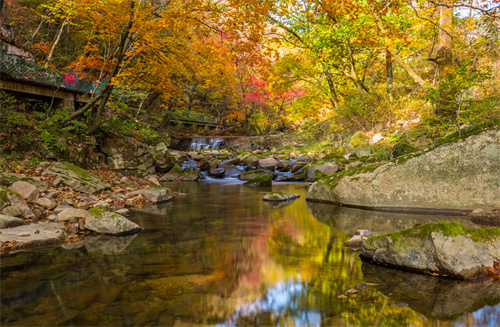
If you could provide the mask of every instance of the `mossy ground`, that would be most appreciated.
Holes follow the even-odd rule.
[[[374,171],[379,167],[381,163],[369,165],[364,166],[351,170],[347,170],[341,171],[331,175],[324,177],[317,182],[328,186],[333,190],[341,180],[346,176],[352,176],[360,174],[370,173]]]

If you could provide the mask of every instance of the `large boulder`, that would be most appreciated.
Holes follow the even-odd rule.
[[[306,172],[306,180],[309,181],[314,181],[326,175],[330,175],[336,173],[339,169],[339,165],[335,162],[329,161],[324,162],[312,163],[309,167]]]
[[[108,234],[115,234],[119,235],[130,234],[141,231],[141,227],[135,223],[118,214],[110,212],[101,209],[93,208],[88,210],[89,215],[86,219],[85,224],[85,228],[94,232]]]
[[[147,145],[139,143],[125,142],[117,140],[107,140],[100,148],[101,152],[107,155],[107,163],[111,169],[116,170],[129,175],[135,175],[152,167],[154,162],[153,155]]]
[[[448,276],[461,279],[468,279],[482,274],[490,268],[494,269],[500,260],[500,228],[490,229],[464,229],[462,224],[455,222],[446,222],[442,223],[429,223],[405,230],[371,238],[364,241],[361,250],[361,257],[379,264],[388,265],[408,270]]]
[[[171,156],[167,153],[156,153],[154,156],[154,164],[157,172],[162,173],[168,172],[171,168],[172,169],[175,164],[173,157]]]
[[[105,183],[97,176],[75,165],[65,162],[56,162],[43,171],[42,175],[52,175],[57,176],[62,179],[63,184],[71,188],[72,190],[88,194],[93,194],[111,188],[109,184]]]
[[[483,132],[469,137],[463,141],[445,144],[425,153],[411,154],[401,157],[392,162],[381,165],[364,166],[348,173],[342,172],[317,182],[312,185],[306,198],[311,200],[366,207],[420,208],[472,210],[477,209],[493,209],[500,208],[500,152],[500,129]]]
[[[24,224],[24,222],[22,219],[11,216],[0,214],[0,229],[7,228],[15,227],[20,226]]]
[[[171,189],[164,187],[154,187],[143,190],[142,194],[146,200],[147,200],[155,204],[157,204],[169,201],[173,198],[173,193]]]
[[[21,210],[22,214],[24,215],[24,218],[32,219],[36,219],[36,216],[27,204],[24,198],[20,196],[16,195],[16,193],[12,194],[8,194],[7,196],[9,201],[11,205],[16,207]]]

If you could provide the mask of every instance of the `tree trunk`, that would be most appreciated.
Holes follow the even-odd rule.
[[[427,83],[417,74],[416,74],[414,70],[400,58],[393,46],[389,42],[386,38],[386,44],[390,44],[386,49],[390,52],[394,59],[408,74],[414,81],[422,87],[426,87]],[[381,22],[380,16],[370,7],[371,12],[375,19],[377,27],[382,34],[386,36],[387,32]]]
[[[99,105],[95,119],[93,121],[92,125],[87,129],[86,134],[89,135],[93,134],[98,131],[102,123],[102,118],[104,109],[111,94],[114,87],[115,86],[111,85],[102,96],[100,105]]]
[[[133,18],[131,17],[121,36],[118,52],[118,56],[114,67],[110,74],[106,80],[104,86],[92,100],[79,110],[70,115],[68,119],[71,120],[76,118],[82,115],[95,105],[98,101],[106,95],[111,88],[111,92],[113,87],[110,84],[112,78],[117,75],[121,64],[124,58],[127,47],[129,43],[129,37],[130,31],[133,25]],[[130,6],[133,10],[134,5],[134,1],[131,1]],[[106,102],[109,97],[109,94],[106,98]]]
[[[324,69],[324,73],[330,90],[330,101],[332,104],[333,108],[337,108],[339,105],[339,103],[335,88],[335,84],[334,84],[332,76],[328,68]]]
[[[69,16],[66,16],[61,25],[56,35],[56,37],[49,53],[45,63],[45,67],[49,67],[48,66],[51,60],[56,47],[60,39],[60,38],[65,26],[69,23]],[[75,82],[76,84],[76,79]]]
[[[156,127],[155,125],[155,129],[160,130],[166,126],[170,119],[169,114],[169,113],[175,104],[177,99],[177,97],[176,97],[170,101],[168,105],[167,109],[164,116],[160,122]]]
[[[1,14],[4,2],[4,0],[0,0],[0,14]]]
[[[386,50],[386,71],[387,91],[389,96],[392,97],[393,81],[394,80],[393,73],[393,62],[394,60],[389,50],[387,48]]]

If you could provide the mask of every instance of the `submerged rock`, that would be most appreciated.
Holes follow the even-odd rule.
[[[392,162],[380,165],[365,166],[349,172],[341,172],[313,184],[309,190],[307,199],[317,201],[376,208],[383,207],[416,209],[465,210],[500,208],[500,136],[500,128],[471,136],[463,141],[445,144],[425,153],[411,154],[398,158]]]
[[[43,171],[42,175],[52,175],[60,177],[63,184],[71,188],[72,190],[88,194],[93,194],[111,188],[110,184],[105,183],[97,176],[79,167],[69,163],[63,162],[56,162]]]
[[[116,254],[121,252],[126,249],[137,235],[136,233],[131,235],[120,236],[98,235],[87,235],[85,238],[85,244],[86,250],[90,253],[94,252],[101,253],[107,255]]]
[[[284,191],[279,191],[277,192],[271,192],[265,195],[263,198],[264,201],[271,201],[280,202],[294,200],[300,197],[301,196],[295,193]]]
[[[361,257],[379,264],[384,264],[408,270],[444,275],[462,279],[472,278],[483,273],[487,269],[498,267],[500,260],[500,229],[464,229],[460,223],[454,222],[429,223],[398,232],[370,238],[364,242],[362,246]]]
[[[141,227],[135,223],[116,213],[109,212],[101,209],[93,208],[88,210],[89,215],[86,219],[85,226],[86,229],[99,233],[110,234],[130,234],[141,231]]]

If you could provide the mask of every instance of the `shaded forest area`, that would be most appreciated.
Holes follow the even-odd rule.
[[[238,135],[297,133],[312,141],[331,142],[333,135],[361,133],[369,136],[380,132],[393,144],[410,139],[415,145],[424,144],[466,126],[481,124],[497,124],[500,117],[500,24],[498,20],[500,1],[406,0],[189,0],[0,0],[0,22],[1,52],[13,46],[29,53],[27,59],[54,70],[71,71],[94,85],[89,103],[74,110],[26,99],[15,98],[4,92],[0,94],[0,152],[23,151],[37,141],[50,148],[64,150],[79,142],[94,142],[99,138],[115,136],[152,144],[185,134],[205,132],[179,129],[168,125],[172,117],[209,118],[223,123],[221,130],[214,133]]]

